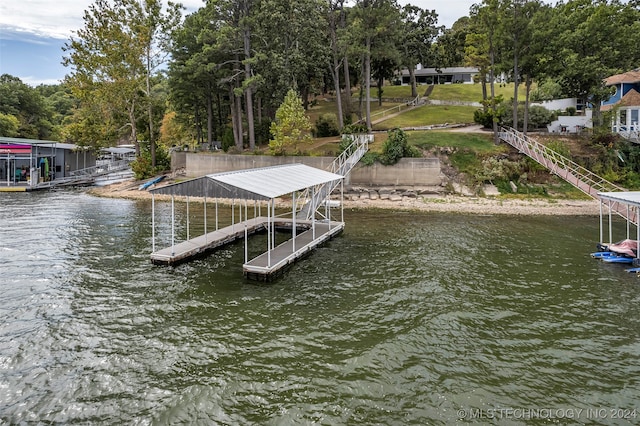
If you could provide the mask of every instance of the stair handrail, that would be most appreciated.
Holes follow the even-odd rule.
[[[372,135],[368,134],[359,134],[355,135],[345,135],[345,137],[351,137],[352,141],[342,153],[334,159],[328,169],[333,173],[346,176],[368,150],[368,143]],[[303,215],[306,219],[310,219],[321,206],[321,202],[328,198],[338,185],[340,181],[334,181],[319,186],[315,189],[313,197],[309,196],[310,189],[308,188],[302,193],[300,199],[305,200],[302,204],[299,214]]]
[[[569,172],[575,177],[582,180],[582,182],[587,183],[591,188],[595,188],[596,192],[605,192],[628,191],[623,188],[594,173],[566,157],[540,143],[534,139],[521,133],[511,128],[502,127],[500,134],[500,138],[526,154],[531,158],[537,161],[542,165],[546,167],[547,165],[540,162],[536,156],[530,154],[531,151],[541,154],[543,158],[547,159],[555,165],[561,165],[565,171]],[[523,144],[514,144],[510,142],[513,140],[506,136],[508,135],[518,140],[524,141],[530,148],[528,153],[520,147],[527,147]],[[595,195],[585,191],[581,188],[578,188],[587,194],[592,196]]]
[[[628,190],[619,186],[596,174],[582,166],[524,134],[512,128],[502,127],[499,134],[500,139],[508,143],[557,175],[568,182],[581,191],[594,199],[599,200],[598,192],[625,192]],[[625,206],[618,202],[609,203],[609,208],[618,215],[635,224],[636,222],[636,215],[630,213],[629,209]],[[539,156],[546,160],[556,168],[555,170],[547,164],[540,160]],[[579,183],[586,185],[588,189],[583,188]],[[568,179],[570,174],[576,181]],[[559,171],[565,171],[564,177]]]

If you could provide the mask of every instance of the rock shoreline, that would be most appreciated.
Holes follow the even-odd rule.
[[[385,188],[374,189],[370,188],[352,188],[344,193],[344,207],[354,209],[382,209],[471,214],[533,215],[598,216],[600,212],[600,203],[595,200],[573,200],[546,198],[538,198],[518,199],[495,196],[479,197],[475,196],[445,195],[429,188],[416,190]],[[133,199],[151,199],[151,194],[147,191],[138,190],[139,182],[125,182],[106,186],[92,188],[89,192],[94,195],[103,197]],[[158,195],[155,200],[167,200],[171,197]],[[283,204],[290,205],[283,200]],[[194,196],[193,201],[198,200]]]

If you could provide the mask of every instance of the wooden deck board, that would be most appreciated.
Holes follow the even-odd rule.
[[[313,230],[310,229],[296,236],[295,243],[295,252],[293,247],[294,243],[293,238],[282,243],[269,252],[265,252],[243,265],[244,274],[249,277],[262,280],[267,280],[273,275],[305,255],[309,252],[339,233],[344,229],[344,223],[331,221],[331,226],[325,222],[316,222],[315,239],[313,237]]]
[[[267,227],[267,217],[260,216],[213,231],[159,250],[150,255],[152,263],[156,264],[173,265],[187,261],[240,239],[244,239],[246,222],[248,235],[252,235]],[[316,221],[316,239],[313,241],[313,231],[309,229],[296,235],[296,252],[293,254],[293,239],[288,240],[271,250],[271,262],[268,266],[269,253],[265,253],[251,260],[243,266],[245,274],[249,273],[268,276],[304,255],[317,246],[342,231],[345,223],[332,221],[330,228],[328,223]],[[290,218],[275,217],[275,227],[292,227],[294,219]],[[311,228],[312,221],[296,220],[296,227]]]

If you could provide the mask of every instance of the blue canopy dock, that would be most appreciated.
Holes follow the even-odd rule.
[[[280,166],[243,170],[206,175],[198,178],[150,190],[152,197],[152,247],[151,260],[154,264],[173,265],[190,260],[225,245],[243,238],[245,255],[243,270],[245,276],[252,279],[267,281],[280,274],[287,266],[344,230],[343,209],[343,176],[300,164],[289,164]],[[205,229],[204,234],[191,239],[187,230],[187,240],[175,243],[175,196],[186,197],[188,203],[190,197],[200,197],[204,198]],[[171,195],[172,229],[171,246],[155,251],[155,194]],[[252,259],[248,259],[247,241],[249,236],[265,229],[267,233],[267,247],[264,253]],[[232,224],[221,229],[218,225],[218,204],[221,199],[232,200]],[[340,220],[332,220],[329,199],[332,190],[340,183]],[[214,199],[216,208],[215,230],[207,232],[206,215],[207,199]],[[292,211],[279,216],[275,215],[276,199],[291,195]],[[275,241],[275,228],[291,229],[292,237],[276,246]],[[235,222],[236,201],[239,201],[239,221]],[[249,201],[253,201],[253,209],[249,208]],[[266,216],[262,214],[263,206],[266,211]]]

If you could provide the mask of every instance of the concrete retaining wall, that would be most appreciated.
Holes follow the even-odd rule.
[[[411,187],[416,186],[436,186],[441,184],[440,161],[436,158],[403,158],[395,166],[384,166],[377,163],[371,166],[357,165],[345,181],[345,185],[374,187],[393,186]],[[214,173],[295,163],[300,163],[325,170],[329,168],[334,159],[333,157],[282,157],[251,155],[237,155],[192,153],[174,152],[172,156],[172,166],[184,164],[187,177],[196,177],[208,174]],[[184,156],[184,161],[179,157]]]

